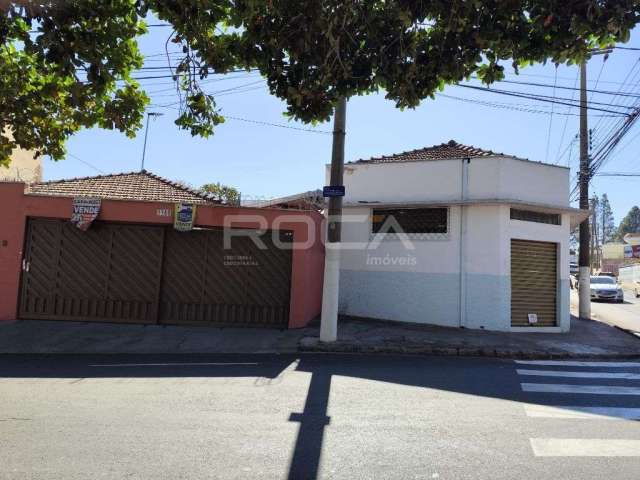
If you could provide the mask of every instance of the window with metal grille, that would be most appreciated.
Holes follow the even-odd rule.
[[[557,214],[524,210],[517,209],[511,208],[510,213],[510,218],[513,220],[517,220],[540,223],[556,225],[561,225],[561,216]]]
[[[448,226],[447,223],[448,215],[447,208],[420,208],[408,209],[374,209],[372,219],[372,233],[429,233],[446,234]]]

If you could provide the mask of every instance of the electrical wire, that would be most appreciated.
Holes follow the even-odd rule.
[[[554,164],[558,164],[560,160],[560,150],[562,146],[566,132],[567,127],[569,118],[568,115],[565,120],[560,140],[558,144],[558,149],[556,155],[556,159]],[[577,84],[579,77],[579,69],[576,73],[576,76],[574,80],[574,89]],[[572,93],[571,101],[574,101],[575,95],[575,89]],[[567,108],[567,112],[571,111],[571,107]],[[572,139],[569,144],[570,147],[573,141]]]
[[[490,93],[530,99],[543,102],[554,103],[574,107],[578,107],[578,105],[564,101],[553,100],[551,97],[542,95],[534,95],[511,91],[500,90],[470,85],[458,84],[457,87],[472,89]],[[587,106],[588,109],[622,116],[626,116],[627,114],[617,111],[596,107]],[[599,104],[599,102],[590,102],[593,103]],[[563,99],[564,100],[570,100],[568,99]]]
[[[557,80],[554,76],[554,83],[550,84],[537,82],[529,82],[513,80],[498,80],[494,83],[502,83],[535,87],[574,91],[580,91],[580,88],[575,86],[571,87],[561,85],[557,85]],[[602,90],[597,90],[597,82],[595,88],[587,88],[587,93],[594,93],[613,96],[622,96],[636,98],[640,98],[640,94],[635,94],[621,93],[620,91]],[[478,79],[478,77],[472,76],[473,79]]]
[[[548,115],[550,114],[549,110],[542,110],[540,109],[548,105],[530,104],[519,104],[500,102],[492,102],[469,98],[455,96],[437,92],[436,96],[463,102],[484,106],[528,113],[532,113],[544,115]],[[555,112],[555,115],[560,115],[569,117],[572,116],[580,116],[577,114],[566,112]],[[601,114],[604,116],[608,117],[613,115]],[[620,114],[612,116],[619,117]]]
[[[80,162],[93,169],[102,174],[106,174],[106,172],[102,170],[88,162],[75,155],[71,153],[67,152],[67,156],[68,156]]]
[[[549,151],[551,136],[553,120],[554,109],[555,103],[551,103],[551,110],[550,114],[548,131],[546,148],[545,151],[545,162],[549,161],[548,160]],[[555,70],[554,85],[552,97],[555,99],[558,66],[556,64]]]

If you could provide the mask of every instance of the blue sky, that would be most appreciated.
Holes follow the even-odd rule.
[[[232,116],[208,140],[194,137],[174,126],[176,97],[169,78],[140,81],[151,94],[153,104],[166,107],[150,107],[149,111],[165,113],[150,124],[145,168],[157,174],[197,186],[218,181],[238,188],[245,198],[271,198],[322,187],[324,180],[324,165],[330,161],[331,149],[330,122],[314,127],[315,132],[295,130],[312,128],[283,118],[284,105],[280,100],[269,95],[266,85],[256,73],[237,73],[224,77],[212,77],[206,84],[206,91],[221,93],[215,98],[224,115]],[[579,111],[555,104],[551,117],[551,104],[450,86],[443,93],[450,96],[502,105],[505,109],[438,96],[435,100],[426,100],[415,110],[399,111],[382,93],[349,99],[347,114],[346,161],[389,154],[454,140],[463,143],[531,159],[571,166],[574,174],[578,159],[578,143],[572,141],[578,130],[578,116],[559,115],[568,112],[576,115]],[[44,174],[46,180],[139,170],[143,146],[144,128],[132,140],[117,132],[94,129],[81,132],[68,142],[68,159],[56,162],[45,159]],[[640,92],[640,51],[615,50],[603,66],[603,56],[595,56],[588,65],[589,87],[600,90],[618,91],[626,77],[627,82],[622,91]],[[617,223],[633,205],[640,204],[640,177],[601,177],[594,180],[592,191],[609,194]],[[557,68],[551,64],[525,68],[517,78],[510,70],[506,79],[570,87],[577,86],[577,66]],[[640,122],[625,137],[602,171],[640,171]],[[161,55],[169,28],[153,28],[140,42],[148,66],[167,66]],[[492,88],[553,96],[553,89],[501,83]],[[613,119],[596,117],[602,113],[593,111],[589,127],[596,127],[595,142],[613,125]],[[589,100],[603,103],[623,101],[618,97],[593,94]],[[635,30],[627,46],[640,47],[640,29]],[[556,96],[570,98],[574,91],[556,89]],[[161,75],[167,72],[144,71],[137,76]],[[274,123],[294,128],[280,128],[252,122]]]

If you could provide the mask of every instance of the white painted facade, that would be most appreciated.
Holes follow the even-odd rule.
[[[569,237],[571,217],[577,213],[569,207],[569,169],[498,155],[488,157],[381,163],[350,163],[345,166],[344,181],[345,189],[341,255],[339,312],[344,315],[448,326],[504,331],[530,329],[511,327],[510,264],[510,241],[515,239],[555,242],[558,246],[558,270],[557,327],[533,327],[538,331],[567,331],[569,327]],[[442,206],[448,207],[448,228],[446,234],[372,234],[372,211],[376,208],[399,208]],[[510,219],[510,207],[561,214],[561,225],[544,224]]]

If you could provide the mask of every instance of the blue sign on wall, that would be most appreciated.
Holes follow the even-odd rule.
[[[343,186],[324,186],[323,189],[323,197],[341,197],[345,196],[345,187]]]

